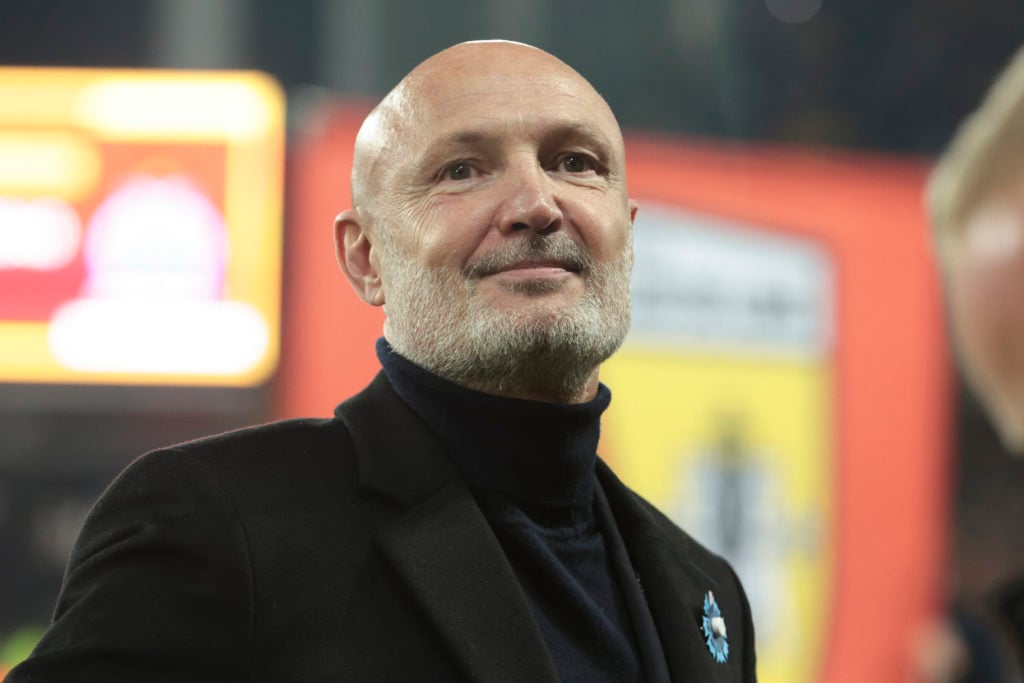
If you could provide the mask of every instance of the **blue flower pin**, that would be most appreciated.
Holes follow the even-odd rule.
[[[727,632],[724,618],[712,592],[708,591],[704,597],[703,608],[702,629],[708,649],[711,654],[718,663],[725,663],[729,655],[729,645],[727,639]]]

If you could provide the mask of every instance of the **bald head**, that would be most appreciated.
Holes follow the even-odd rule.
[[[363,123],[356,140],[351,182],[353,207],[371,224],[380,203],[401,188],[397,175],[403,165],[413,161],[429,137],[464,106],[465,100],[481,94],[505,93],[509,108],[519,108],[518,116],[529,117],[545,106],[543,97],[553,95],[578,100],[578,105],[595,114],[621,156],[622,139],[615,117],[605,101],[583,77],[558,58],[538,48],[521,43],[495,40],[464,42],[443,50],[422,62],[385,96]]]

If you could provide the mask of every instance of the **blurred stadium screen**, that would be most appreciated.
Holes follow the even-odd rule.
[[[278,355],[284,135],[284,95],[274,80],[256,72],[202,72],[135,70],[0,68],[0,382],[252,386],[265,381],[276,368]]]

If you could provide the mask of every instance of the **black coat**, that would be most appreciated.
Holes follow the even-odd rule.
[[[557,674],[529,605],[496,538],[465,484],[424,424],[403,404],[381,373],[368,388],[339,407],[334,419],[285,421],[213,437],[148,454],[131,464],[103,494],[88,518],[71,557],[52,626],[29,660],[11,672],[9,682],[50,681],[482,681],[556,682]],[[748,603],[732,570],[625,486],[599,461],[598,475],[646,595],[673,681],[755,681],[753,635]],[[715,663],[700,631],[703,596],[712,589],[726,619],[731,653],[727,664]]]

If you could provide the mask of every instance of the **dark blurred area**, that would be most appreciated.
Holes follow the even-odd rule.
[[[856,2],[852,0],[638,0],[487,1],[483,2],[376,0],[138,0],[6,0],[0,4],[0,65],[210,68],[255,68],[276,76],[288,94],[291,120],[301,118],[301,94],[319,89],[369,97],[379,97],[418,61],[446,46],[465,39],[501,37],[536,44],[574,65],[606,97],[624,128],[744,142],[782,142],[932,156],[938,153],[1024,38],[1024,4],[1020,0]],[[215,389],[0,385],[0,644],[24,623],[47,623],[67,553],[91,502],[122,466],[149,448],[272,418],[272,383],[251,389]],[[1024,570],[1024,462],[1004,455],[982,411],[963,389],[956,410],[955,532],[951,546],[951,590],[973,604],[983,604],[991,587],[1010,570]],[[337,178],[339,209],[347,205],[347,179]]]
[[[956,469],[954,473],[954,525],[951,543],[951,591],[973,617],[998,627],[998,619],[991,616],[995,610],[995,591],[1024,574],[1024,550],[1020,541],[1024,525],[1024,459],[1007,453],[979,403],[961,379],[957,395],[955,433]]]
[[[957,122],[976,105],[992,78],[1020,42],[1024,8],[1017,0],[994,0],[981,4],[939,0],[863,4],[847,0],[768,0],[762,3],[731,0],[644,0],[632,3],[586,0],[463,3],[450,0],[424,3],[401,0],[224,0],[194,15],[218,17],[223,24],[189,25],[189,0],[127,2],[115,0],[46,0],[39,2],[4,2],[0,8],[0,62],[10,65],[138,66],[252,68],[271,72],[288,90],[309,83],[349,93],[381,95],[422,58],[443,47],[464,39],[502,37],[529,42],[557,54],[580,70],[606,96],[624,127],[739,139],[782,141],[931,154],[942,147]],[[806,8],[821,5],[806,22],[786,23]]]

